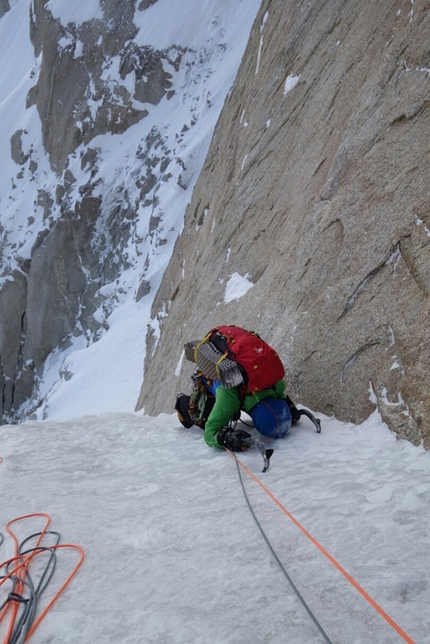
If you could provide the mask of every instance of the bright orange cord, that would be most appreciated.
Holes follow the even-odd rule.
[[[46,549],[41,546],[42,541],[46,534],[51,520],[49,515],[42,513],[36,513],[25,515],[12,520],[7,523],[6,529],[14,541],[15,547],[15,556],[0,565],[0,569],[15,563],[14,568],[7,573],[0,581],[0,586],[7,580],[14,576],[17,581],[15,587],[15,593],[18,595],[24,591],[25,584],[24,583],[30,564],[39,554],[46,552]],[[19,542],[15,534],[10,527],[13,524],[23,520],[37,517],[45,517],[45,524],[42,530],[39,534],[35,547],[27,554],[19,554]],[[57,544],[49,546],[50,550],[56,550],[61,548],[65,548],[77,550],[80,554],[80,558],[70,574],[61,586],[55,595],[43,610],[31,627],[25,638],[25,642],[27,642],[50,609],[63,592],[72,579],[83,562],[85,554],[83,549],[79,546],[71,544]],[[7,644],[12,633],[19,608],[18,602],[8,602],[0,614],[0,623],[10,608],[10,617],[6,635],[3,643]]]
[[[11,520],[6,524],[6,529],[13,539],[15,544],[15,552],[17,556],[19,548],[19,542],[16,536],[10,528],[11,525],[20,521],[31,518],[40,517],[45,517],[46,521],[45,525],[41,532],[38,540],[35,547],[39,546],[49,526],[51,520],[49,515],[45,513],[33,513],[28,515],[24,515]]]
[[[35,513],[33,514],[20,516],[10,521],[6,524],[6,529],[13,539],[15,546],[15,557],[14,559],[17,563],[21,561],[8,577],[15,574],[15,570],[18,574],[16,576],[18,580],[25,580],[29,566],[34,556],[18,556],[19,547],[19,543],[18,539],[10,527],[13,524],[29,518],[44,517],[46,521],[44,526],[36,543],[36,548],[39,546],[50,524],[50,516],[44,513]],[[19,610],[19,604],[16,602],[7,603],[5,614],[10,605],[10,611],[11,613],[8,627],[6,637],[4,641],[7,644],[13,630],[17,614]],[[15,587],[15,591],[18,595],[22,593],[25,586],[23,581],[18,581]]]
[[[346,571],[330,554],[295,518],[270,491],[264,485],[230,450],[226,449],[229,454],[242,468],[264,491],[286,515],[301,531],[329,560],[338,570],[375,609],[396,631],[408,644],[416,644],[400,627],[354,579]]]
[[[73,549],[77,550],[80,554],[79,560],[72,571],[68,577],[57,592],[53,598],[47,605],[40,615],[34,623],[29,631],[25,640],[27,642],[30,637],[36,629],[47,613],[58,599],[72,579],[81,565],[84,559],[85,555],[84,550],[79,546],[71,544],[59,544],[52,546],[52,549],[57,549],[64,548]]]

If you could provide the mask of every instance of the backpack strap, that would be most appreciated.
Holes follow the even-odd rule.
[[[240,403],[240,408],[241,410],[244,404],[245,398],[247,392],[246,385],[244,384],[238,386],[239,399]]]

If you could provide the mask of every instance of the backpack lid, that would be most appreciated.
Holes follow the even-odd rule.
[[[277,352],[256,333],[236,326],[223,325],[212,329],[202,340],[190,342],[184,345],[185,354],[188,360],[195,362],[205,375],[213,380],[219,380],[226,389],[241,385],[245,385],[247,390],[252,393],[272,386],[285,375],[285,370]]]

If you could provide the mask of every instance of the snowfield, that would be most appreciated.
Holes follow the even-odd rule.
[[[13,555],[13,541],[4,528],[7,521],[38,511],[51,515],[51,529],[61,532],[62,542],[82,546],[86,557],[76,576],[31,637],[32,644],[184,643],[239,644],[316,644],[324,640],[299,601],[263,539],[245,502],[235,462],[227,453],[206,447],[199,429],[183,430],[175,416],[166,415],[150,418],[136,414],[116,413],[58,421],[28,422],[17,427],[0,427],[0,465],[1,529],[6,538],[0,549],[1,562]],[[261,454],[254,449],[240,455],[240,460],[411,639],[405,640],[371,605],[245,472],[241,470],[249,500],[271,545],[330,641],[337,644],[393,644],[407,640],[422,644],[430,643],[430,589],[428,577],[429,548],[430,454],[395,437],[375,414],[359,427],[323,417],[321,435],[306,418],[276,445],[270,470],[263,475]],[[42,609],[77,561],[76,552],[60,551],[57,570],[39,604]],[[42,528],[41,519],[28,519],[15,525],[20,540]]]

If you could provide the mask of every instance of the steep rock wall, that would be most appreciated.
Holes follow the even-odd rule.
[[[428,183],[430,110],[430,3],[401,0],[385,3],[368,0],[328,0],[315,3],[265,0],[255,23],[237,80],[227,99],[171,261],[155,301],[143,385],[137,406],[152,414],[172,410],[176,392],[188,388],[192,365],[183,361],[182,343],[198,338],[216,323],[232,323],[255,329],[278,349],[287,369],[289,391],[294,398],[318,411],[360,424],[378,406],[384,420],[399,436],[430,449],[428,373],[430,362],[429,324],[430,320],[430,188]],[[249,290],[231,301],[228,288],[239,277]]]

